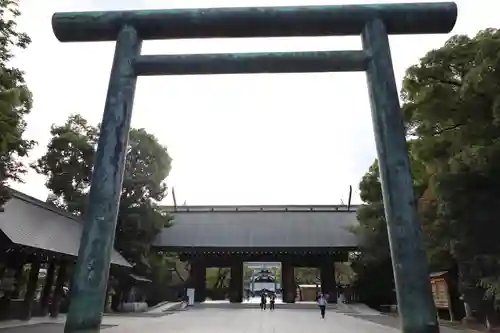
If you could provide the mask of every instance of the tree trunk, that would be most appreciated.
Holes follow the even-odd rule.
[[[218,268],[218,273],[216,282],[214,286],[214,289],[217,289],[222,288],[227,277],[227,271],[223,268]]]

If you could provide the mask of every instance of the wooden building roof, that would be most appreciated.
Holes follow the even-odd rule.
[[[173,226],[163,230],[154,242],[156,246],[175,251],[227,249],[247,251],[272,250],[276,251],[297,250],[322,252],[327,250],[356,249],[359,242],[350,229],[357,225],[356,205],[349,209],[345,206],[179,206],[179,207],[163,207],[174,215]]]
[[[4,206],[4,212],[0,212],[0,229],[11,242],[18,245],[71,256],[78,256],[79,245],[83,227],[82,221],[78,217],[63,211],[47,203],[17,191],[10,189],[12,197]],[[117,251],[113,250],[111,257],[112,264],[127,267],[132,267]]]

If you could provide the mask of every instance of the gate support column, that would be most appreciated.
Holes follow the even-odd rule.
[[[321,289],[322,293],[329,295],[328,303],[337,303],[337,293],[335,273],[334,258],[329,256],[323,259],[320,269]]]
[[[284,303],[295,303],[296,289],[294,273],[294,268],[292,262],[289,260],[283,260],[282,263],[282,281],[283,295],[282,295]]]
[[[230,303],[241,303],[243,300],[243,264],[241,260],[237,259],[231,264],[230,279],[230,285],[229,289],[230,295]]]
[[[55,263],[55,259],[51,259],[49,263],[45,280],[45,282],[42,293],[40,304],[41,312],[41,316],[47,316],[49,309],[49,304],[50,298],[52,294],[52,289],[54,281],[56,265]]]
[[[64,289],[65,283],[67,279],[68,268],[68,262],[60,261],[58,270],[57,275],[56,283],[50,306],[50,316],[53,318],[57,318],[59,315],[61,303],[64,295]]]
[[[204,302],[206,297],[206,267],[204,263],[200,260],[193,260],[190,264],[190,287],[195,288],[195,294],[194,298],[195,302]]]
[[[26,292],[24,297],[22,319],[25,320],[30,320],[32,317],[32,311],[33,305],[35,301],[34,299],[38,284],[38,279],[41,266],[40,258],[36,257],[31,260],[31,266],[30,270],[28,283]]]
[[[403,333],[439,333],[436,309],[432,297],[428,265],[416,209],[412,185],[412,178],[402,113],[400,108],[397,87],[395,81],[388,37],[385,25],[380,19],[374,19],[365,25],[362,35],[363,48],[371,57],[367,69],[368,86],[380,173],[384,205],[390,244],[399,310]]]

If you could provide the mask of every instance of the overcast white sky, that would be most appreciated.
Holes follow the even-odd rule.
[[[136,93],[132,126],[145,128],[157,136],[161,143],[167,146],[173,159],[173,168],[168,180],[169,187],[175,186],[178,203],[199,204],[336,204],[347,201],[349,185],[353,185],[355,192],[354,200],[358,202],[358,182],[376,156],[364,73],[330,74],[238,75],[140,78]],[[16,58],[15,63],[25,71],[28,84],[34,95],[34,109],[29,117],[26,137],[38,141],[39,145],[31,154],[30,160],[34,160],[43,154],[49,139],[49,128],[54,123],[62,124],[71,113],[79,113],[95,124],[101,119],[114,47],[113,43],[59,43],[53,35],[51,27],[51,15],[58,11],[77,11],[167,8],[257,6],[310,5],[386,2],[395,1],[300,0],[23,0],[21,7],[23,14],[18,25],[33,38],[33,44]],[[361,45],[359,38],[294,38],[211,40],[186,40],[146,42],[143,48],[144,54],[330,50],[359,49]],[[430,49],[440,47],[450,35],[393,36],[391,43],[396,79],[400,83],[406,68],[415,63]],[[458,0],[459,18],[453,34],[474,34],[481,29],[498,26],[500,3],[496,0]],[[14,184],[16,189],[43,200],[48,196],[43,177],[31,172],[25,178],[25,184]],[[169,205],[172,201],[170,195],[164,202]]]

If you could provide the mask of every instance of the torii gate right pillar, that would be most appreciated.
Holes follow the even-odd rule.
[[[399,309],[404,333],[439,333],[439,327],[429,279],[429,272],[427,258],[422,239],[420,225],[415,205],[410,164],[403,122],[393,68],[386,26],[380,19],[376,18],[366,23],[362,35],[363,49],[372,56],[366,69],[373,123],[380,173],[385,213],[387,222],[391,254]]]

